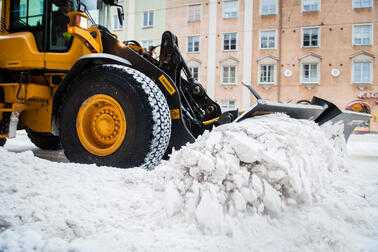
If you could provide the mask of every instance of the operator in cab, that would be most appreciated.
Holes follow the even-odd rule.
[[[68,12],[72,11],[72,5],[71,1],[65,0],[59,2],[57,4],[59,8],[57,11],[53,12],[52,17],[52,45],[57,46],[61,46],[65,47],[69,44],[71,37],[71,35],[67,33],[67,25],[69,24],[70,20],[69,15],[68,17]]]

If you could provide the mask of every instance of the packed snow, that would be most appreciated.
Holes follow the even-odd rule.
[[[0,149],[0,251],[335,251],[378,251],[378,135],[353,135],[346,148],[339,126],[326,125],[322,128],[309,121],[292,119],[282,115],[268,115],[245,120],[239,123],[224,125],[204,134],[194,143],[172,153],[170,160],[164,162],[151,172],[138,168],[127,170],[109,167],[68,163],[61,152],[46,153],[37,149],[27,138],[23,132]]]
[[[289,205],[311,204],[315,200],[326,197],[327,191],[325,187],[334,177],[348,168],[344,153],[334,148],[333,143],[319,128],[315,123],[305,120],[294,120],[284,115],[270,115],[251,120],[246,120],[236,124],[230,124],[216,128],[213,132],[204,134],[193,144],[173,154],[169,161],[156,169],[158,174],[164,170],[163,175],[166,180],[166,205],[168,217],[181,212],[198,224],[205,233],[232,232],[231,227],[234,219],[241,219],[246,215],[269,215],[276,217]]]

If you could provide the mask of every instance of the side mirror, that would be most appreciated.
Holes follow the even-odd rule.
[[[124,17],[124,15],[123,6],[118,5],[119,8],[117,8],[118,17],[120,25],[123,25]]]
[[[103,0],[104,3],[108,5],[114,6],[118,4],[118,0]]]

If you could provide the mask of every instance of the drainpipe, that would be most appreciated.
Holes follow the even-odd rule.
[[[279,38],[278,51],[279,55],[278,56],[279,58],[277,66],[277,101],[280,102],[281,100],[281,74],[282,50],[282,26],[283,16],[282,12],[283,8],[283,0],[279,0],[279,26],[278,33]]]
[[[217,47],[216,49],[217,27],[217,7],[218,3],[217,0],[209,0],[209,25],[208,29],[209,33],[208,38],[208,66],[207,73],[208,71],[207,82],[207,94],[208,94],[210,98],[215,100],[215,89],[216,85],[215,84],[216,80],[215,76],[216,72],[216,53]]]
[[[252,84],[252,59],[254,55],[252,50],[253,36],[253,0],[245,0],[244,21],[244,28],[245,32],[244,35],[243,48],[244,52],[243,59],[243,82],[244,80],[248,83]],[[241,108],[245,110],[250,107],[251,99],[251,92],[246,88],[242,88],[242,104]]]

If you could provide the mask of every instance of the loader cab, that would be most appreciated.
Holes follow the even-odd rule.
[[[55,0],[51,1],[41,0],[14,0],[10,2],[10,9],[9,13],[10,17],[9,28],[9,33],[24,32],[30,32],[32,33],[39,52],[63,52],[68,51],[72,43],[72,37],[66,33],[67,27],[69,20],[67,13],[73,9],[73,3],[68,0]]]
[[[70,21],[67,12],[79,10],[80,2],[86,3],[87,9],[93,16],[95,21],[98,20],[103,21],[99,17],[103,11],[104,5],[103,1],[91,0],[85,0],[81,1],[75,0],[2,0],[2,12],[0,26],[0,64],[0,68],[11,70],[22,70],[41,69],[57,71],[69,71],[77,59],[86,54],[90,53],[85,44],[67,32],[67,26]]]

